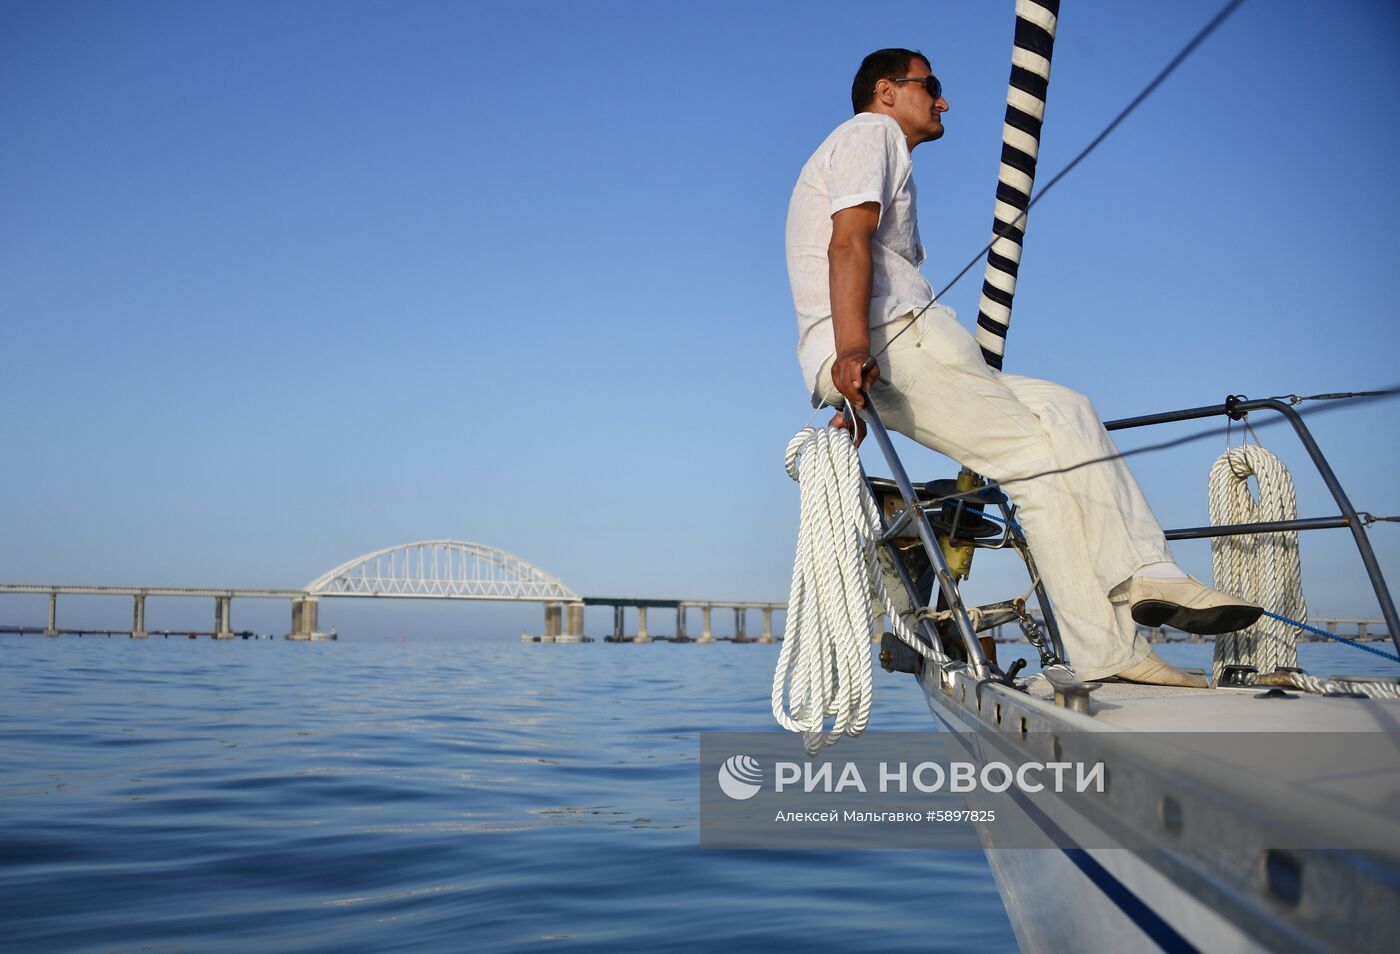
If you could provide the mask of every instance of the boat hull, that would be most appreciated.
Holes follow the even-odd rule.
[[[1102,810],[1083,811],[1071,800],[1032,797],[1013,791],[1011,812],[1002,797],[996,825],[979,824],[979,835],[1021,948],[1028,953],[1089,949],[1110,951],[1387,951],[1400,929],[1400,859],[1388,852],[1276,850],[1268,843],[1267,827],[1251,826],[1249,814],[1264,814],[1295,803],[1291,796],[1247,802],[1241,789],[1224,786],[1184,802],[1186,818],[1200,825],[1153,826],[1160,812],[1126,812],[1105,796]],[[919,680],[939,727],[955,733],[967,754],[980,763],[1012,757],[1028,737],[1070,738],[1113,731],[1116,745],[1126,731],[1056,704],[997,684],[978,683],[967,672],[930,669]],[[1158,805],[1154,784],[1178,793],[1183,779],[1170,774],[1132,778],[1109,763],[1109,776],[1121,790],[1127,781],[1135,807]],[[1129,830],[1133,847],[1108,847]],[[968,807],[982,807],[973,794]]]

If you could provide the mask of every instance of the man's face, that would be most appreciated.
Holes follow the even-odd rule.
[[[936,99],[930,95],[922,82],[902,82],[893,84],[895,100],[894,105],[894,116],[912,144],[936,140],[945,134],[941,116],[949,107],[947,102],[941,95]],[[931,75],[931,69],[920,60],[916,58],[911,60],[905,75],[909,80],[921,80]]]

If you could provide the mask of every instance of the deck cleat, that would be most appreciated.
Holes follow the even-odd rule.
[[[1217,683],[1217,688],[1248,688],[1255,686],[1257,675],[1257,668],[1251,665],[1231,664],[1225,666]]]

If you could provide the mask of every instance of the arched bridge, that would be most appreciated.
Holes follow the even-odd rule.
[[[452,540],[437,540],[411,543],[380,550],[346,562],[306,585],[307,596],[351,596],[579,602],[581,598],[558,579],[526,561],[505,551],[479,544]]]
[[[207,634],[216,638],[234,638],[230,607],[234,598],[278,598],[291,600],[291,639],[335,638],[333,634],[318,631],[319,602],[322,597],[372,597],[527,601],[545,603],[544,635],[534,639],[553,641],[582,641],[585,605],[614,608],[614,640],[623,640],[623,610],[635,606],[638,616],[636,642],[652,642],[647,632],[647,607],[664,607],[676,610],[676,637],[660,637],[686,642],[686,610],[700,608],[704,622],[699,642],[711,642],[710,615],[714,607],[734,608],[736,641],[744,641],[744,612],[755,607],[764,610],[764,636],[758,641],[772,641],[771,618],[774,610],[785,608],[785,604],[616,598],[583,598],[557,578],[513,554],[481,544],[452,540],[430,540],[385,548],[341,564],[298,590],[208,587],[0,584],[0,593],[46,593],[50,599],[46,635],[58,635],[57,600],[60,594],[128,595],[134,599],[131,636],[149,636],[145,628],[145,605],[148,597],[213,597],[215,601],[214,628]]]

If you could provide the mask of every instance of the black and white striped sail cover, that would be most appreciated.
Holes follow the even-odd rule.
[[[1014,44],[995,209],[995,221],[979,308],[977,339],[986,362],[993,368],[1001,369],[1025,233],[1026,214],[1031,197],[1043,122],[1059,4],[1059,0],[1017,0]]]

